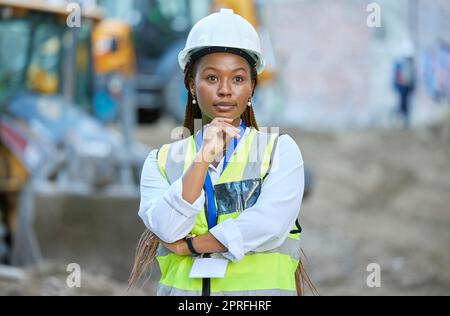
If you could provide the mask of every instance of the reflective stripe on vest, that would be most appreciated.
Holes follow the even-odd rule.
[[[284,243],[278,248],[265,252],[250,252],[240,261],[236,263],[229,262],[225,278],[211,280],[211,295],[279,295],[296,295],[295,273],[300,256],[299,234],[290,234]],[[244,211],[255,204],[261,191],[261,187],[272,166],[273,157],[279,136],[275,134],[262,133],[251,127],[250,132],[233,155],[228,166],[218,180],[215,186],[218,215],[218,224],[230,218],[236,218]],[[162,275],[157,295],[202,295],[202,279],[189,279],[189,275],[194,259],[189,256],[177,256],[161,246],[158,250],[157,259],[159,263]],[[170,184],[180,179],[189,168],[197,153],[194,136],[171,144],[162,146],[158,153],[158,162],[161,172]],[[196,235],[202,235],[209,232],[204,209],[197,217],[192,233]]]
[[[295,292],[276,289],[271,290],[259,290],[237,291],[231,291],[217,292],[211,294],[214,296],[294,296],[298,295]],[[159,284],[157,291],[157,296],[201,296],[202,292],[200,291],[195,291],[183,290],[175,288],[161,284]]]

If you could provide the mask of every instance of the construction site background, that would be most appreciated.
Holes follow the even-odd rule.
[[[303,228],[302,247],[308,258],[304,263],[321,295],[450,295],[450,82],[450,0],[380,0],[376,2],[381,9],[381,27],[369,27],[367,23],[371,1],[281,0],[257,0],[260,22],[270,35],[277,71],[271,85],[263,85],[255,105],[256,117],[261,126],[280,126],[283,133],[291,135],[300,147],[306,166],[312,170],[314,182],[311,194],[302,205],[300,219]],[[25,268],[0,266],[0,295],[123,295],[132,265],[136,243],[144,227],[137,215],[139,197],[120,198],[98,195],[85,196],[47,193],[36,196],[34,227],[43,257],[42,264]],[[411,128],[405,128],[397,112],[398,100],[392,84],[392,66],[403,41],[413,42],[417,76],[417,88],[411,101]],[[171,130],[180,124],[173,112],[163,112],[155,123],[136,126],[132,138],[152,149],[170,141]],[[66,269],[69,263],[78,263],[82,270],[80,288],[69,288],[66,283],[69,273]],[[381,266],[381,287],[370,288],[366,282],[371,272],[366,269],[372,262]],[[141,289],[134,290],[131,295],[154,295],[159,273],[155,267],[150,283]]]

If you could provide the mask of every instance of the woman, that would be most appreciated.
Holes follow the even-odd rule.
[[[301,292],[300,279],[303,273],[300,261],[299,228],[295,226],[303,196],[304,180],[303,160],[299,148],[291,137],[259,132],[252,106],[252,97],[257,84],[257,77],[265,68],[257,33],[250,23],[230,10],[223,9],[199,21],[190,32],[185,49],[179,54],[179,63],[185,74],[185,84],[189,93],[184,126],[192,136],[152,151],[145,163],[142,174],[140,216],[147,228],[138,245],[135,264],[130,281],[131,286],[144,274],[156,256],[159,263],[162,275],[157,295],[294,295]],[[194,125],[199,120],[202,129],[195,134]]]

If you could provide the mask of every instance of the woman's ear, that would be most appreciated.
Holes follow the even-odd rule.
[[[193,78],[190,78],[189,81],[189,92],[192,94],[190,95],[195,95],[195,89],[194,82]]]

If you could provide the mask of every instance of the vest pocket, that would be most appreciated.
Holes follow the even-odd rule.
[[[231,182],[217,185],[215,187],[215,195],[217,203],[217,214],[218,216],[242,211],[253,206],[257,201],[261,191],[261,178],[252,179],[235,182]]]

